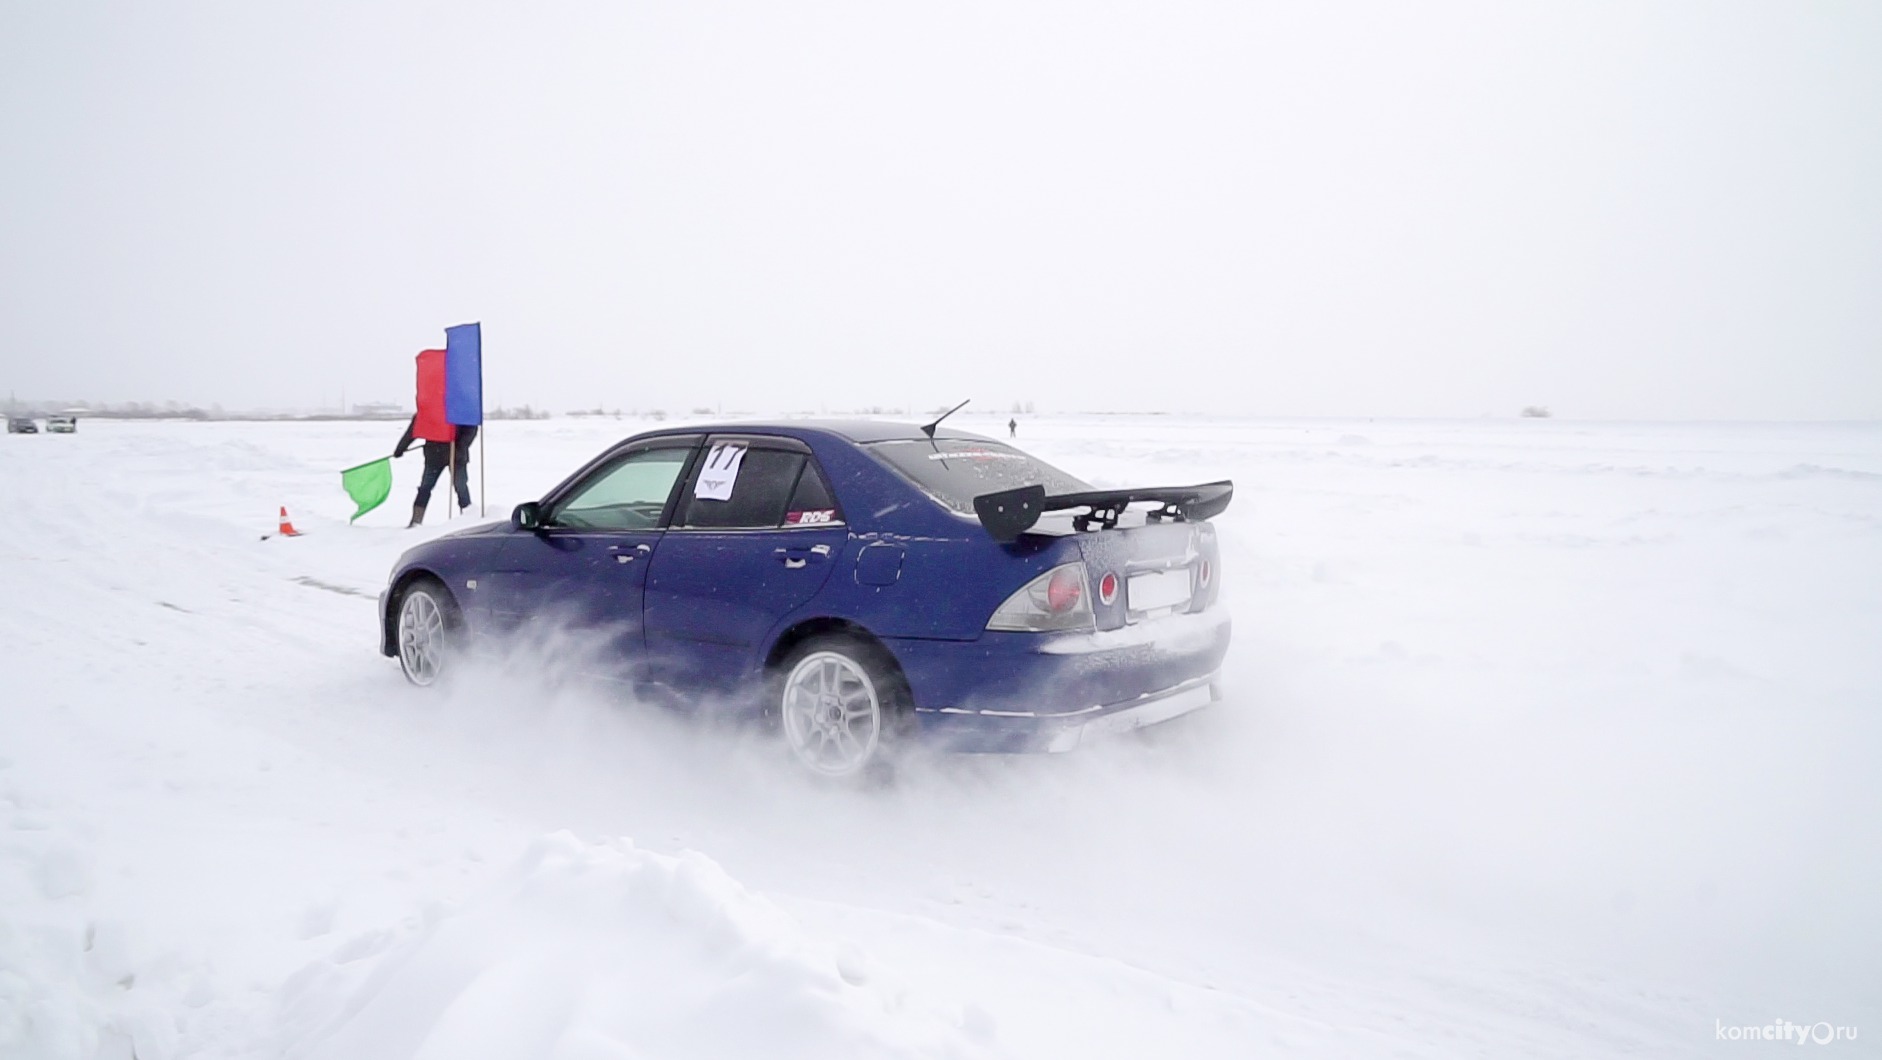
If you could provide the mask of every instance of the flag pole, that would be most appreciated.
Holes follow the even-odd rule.
[[[447,471],[446,481],[447,493],[447,520],[453,519],[456,505],[455,489],[457,485],[457,477],[458,471],[455,460],[456,446],[455,434],[457,429],[453,426],[453,439],[450,445],[450,456]]]
[[[478,393],[480,405],[479,416],[478,452],[479,468],[479,489],[480,519],[487,517],[486,467],[485,456],[487,449],[486,437],[488,426],[488,417],[484,414],[481,345],[481,322],[479,322],[479,351],[478,364],[479,376]]]

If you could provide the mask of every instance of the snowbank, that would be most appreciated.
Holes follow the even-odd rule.
[[[713,860],[693,851],[673,858],[639,849],[626,839],[590,845],[565,832],[540,839],[490,895],[457,913],[433,908],[420,922],[398,931],[360,936],[291,980],[283,993],[287,1054],[309,1060],[370,1060],[384,1058],[595,1060],[620,1057],[967,1057],[989,1055],[987,1018],[973,1010],[949,1012],[911,996],[859,950],[809,934],[798,921],[733,880]]]
[[[156,1060],[172,1055],[177,1039],[176,1024],[167,1011],[176,999],[141,986],[130,930],[119,922],[91,918],[85,901],[94,884],[95,856],[85,845],[56,833],[15,788],[0,783],[0,823],[12,828],[0,835],[0,959],[0,1056],[13,1060],[138,1057]]]

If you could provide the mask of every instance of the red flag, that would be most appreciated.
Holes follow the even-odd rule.
[[[427,441],[448,442],[455,440],[455,427],[449,422],[446,412],[446,350],[430,348],[417,355],[416,417],[413,435],[418,439]]]

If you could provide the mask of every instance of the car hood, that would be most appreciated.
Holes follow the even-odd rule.
[[[479,524],[442,535],[433,541],[460,539],[474,537],[489,536],[508,532],[511,528],[511,524],[506,520],[498,520]]]
[[[511,532],[511,526],[506,520],[479,524],[445,534],[417,543],[403,552],[394,568],[395,573],[427,558],[450,553],[451,543],[498,536]]]

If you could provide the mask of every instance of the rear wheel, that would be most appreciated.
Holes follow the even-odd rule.
[[[892,665],[872,646],[850,637],[820,637],[795,648],[780,667],[781,679],[775,687],[774,704],[784,741],[798,762],[819,775],[837,779],[874,773],[886,764],[888,751],[905,722],[908,702],[905,687]]]
[[[428,578],[413,583],[402,594],[398,612],[397,633],[398,655],[402,670],[411,683],[422,687],[437,684],[448,668],[456,622],[455,606],[442,584]]]

